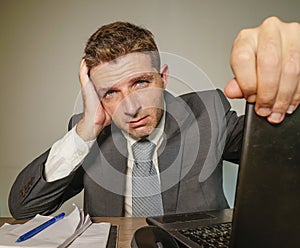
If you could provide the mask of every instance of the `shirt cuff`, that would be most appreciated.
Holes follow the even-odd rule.
[[[92,141],[86,142],[77,134],[75,125],[63,138],[54,143],[51,149],[47,160],[45,166],[44,174],[46,181],[51,182],[65,177],[69,175],[80,166],[84,159],[86,157],[94,143],[95,143],[96,139]]]

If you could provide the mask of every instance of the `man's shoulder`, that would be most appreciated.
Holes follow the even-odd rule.
[[[208,90],[191,92],[180,95],[177,97],[181,98],[186,101],[190,101],[195,100],[193,101],[206,100],[211,99],[217,97],[221,98],[225,98],[224,93],[219,89],[211,89],[213,90]]]
[[[220,89],[211,89],[213,90],[208,90],[188,93],[184,94],[174,97],[174,99],[177,99],[177,102],[181,102],[181,107],[179,108],[184,108],[184,111],[191,112],[197,118],[209,115],[210,116],[219,116],[219,118],[223,118],[223,117],[231,108],[231,106],[224,94]]]
[[[230,105],[228,101],[223,92],[219,89],[212,89],[214,90],[209,90],[194,92],[187,93],[182,95],[180,95],[176,98],[179,98],[185,101],[191,108],[195,107],[198,108],[202,106],[203,107],[207,108],[210,106],[222,106],[227,109]]]

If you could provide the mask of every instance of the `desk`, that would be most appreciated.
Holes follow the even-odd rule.
[[[145,218],[129,217],[93,217],[92,220],[94,222],[109,222],[114,225],[118,225],[119,227],[119,233],[118,248],[129,248],[133,234],[137,229],[143,226],[147,225]],[[7,223],[14,224],[23,223],[26,221],[17,221],[12,218],[8,218],[2,217],[0,219],[0,226],[2,226],[5,222]]]

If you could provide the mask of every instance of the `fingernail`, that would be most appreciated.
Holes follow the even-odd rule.
[[[294,112],[295,108],[295,106],[293,105],[289,105],[288,109],[287,109],[286,113],[291,114]]]
[[[284,116],[280,113],[272,113],[268,118],[269,121],[274,123],[278,123],[282,121],[283,117]]]
[[[258,114],[261,116],[266,116],[270,115],[271,111],[271,109],[269,108],[259,108],[258,110]]]

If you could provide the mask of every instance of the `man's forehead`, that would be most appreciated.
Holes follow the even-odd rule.
[[[120,82],[124,80],[130,80],[133,78],[138,77],[152,73],[157,71],[152,64],[150,55],[141,53],[133,53],[121,57],[115,60],[105,63],[99,65],[91,69],[90,75],[92,80],[94,84],[99,85],[99,84],[103,85]]]

